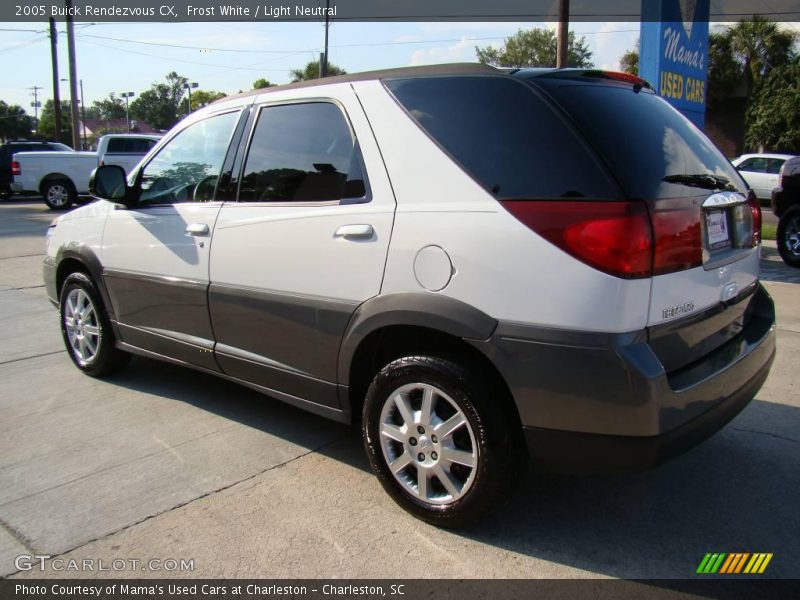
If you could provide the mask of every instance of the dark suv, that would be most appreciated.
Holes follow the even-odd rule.
[[[771,199],[773,212],[779,219],[777,235],[777,245],[780,254],[785,263],[791,266],[800,268],[800,157],[794,157],[784,163],[781,172],[778,187],[773,190]]]
[[[61,151],[71,151],[71,148],[63,144],[56,142],[20,141],[13,141],[3,144],[0,148],[0,198],[5,198],[11,195],[11,190],[10,186],[12,179],[12,163],[13,155],[18,152]]]

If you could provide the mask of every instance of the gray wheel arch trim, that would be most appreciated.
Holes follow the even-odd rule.
[[[364,302],[356,310],[343,337],[339,354],[337,375],[339,384],[347,386],[349,382],[350,370],[353,358],[361,342],[372,332],[387,326],[416,326],[436,330],[462,339],[479,340],[490,339],[499,322],[473,306],[452,298],[438,294],[409,292],[410,293],[396,293],[378,296]]]
[[[110,296],[103,277],[103,268],[99,259],[93,250],[84,244],[76,242],[72,242],[60,248],[57,253],[55,261],[55,267],[53,271],[54,287],[57,297],[60,291],[56,289],[58,269],[64,260],[71,259],[77,260],[86,268],[98,289],[105,309],[111,322],[116,334],[116,321],[114,309]]]

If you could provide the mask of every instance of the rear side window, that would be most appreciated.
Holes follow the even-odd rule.
[[[782,166],[786,160],[780,159],[770,159],[768,163],[767,169],[767,173],[772,174],[779,174]]]
[[[498,199],[585,198],[615,198],[619,196],[616,187],[586,145],[549,103],[531,88],[509,77],[431,77],[385,80],[385,85],[416,122],[475,180]]]
[[[109,141],[107,153],[126,153],[145,154],[156,144],[153,140],[146,139],[124,138],[114,138]]]
[[[366,198],[366,189],[359,150],[343,114],[337,106],[326,101],[264,107],[260,114],[250,144],[240,188],[239,200],[247,202],[294,202],[351,200],[363,202]]]
[[[531,81],[535,85],[540,85],[550,93],[575,121],[588,140],[606,160],[630,197],[648,199],[668,198],[710,194],[709,190],[664,181],[664,177],[680,175],[712,175],[724,177],[739,191],[745,193],[746,187],[738,173],[708,138],[665,101],[648,91],[635,92],[632,86],[572,82],[541,77]]]

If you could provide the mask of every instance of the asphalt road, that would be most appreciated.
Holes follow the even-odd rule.
[[[56,311],[46,300],[40,277],[44,233],[54,214],[39,202],[29,200],[0,203],[0,576],[41,576],[40,571],[16,572],[15,556],[41,553],[67,559],[194,560],[192,573],[121,570],[124,576],[269,577],[335,577],[690,578],[705,552],[774,552],[766,577],[800,578],[800,538],[800,398],[796,373],[800,342],[800,272],[783,267],[772,248],[764,248],[764,281],[776,300],[779,316],[779,353],[772,374],[754,402],[725,429],[692,452],[645,474],[598,477],[528,474],[519,493],[477,526],[462,532],[441,531],[413,519],[393,504],[370,473],[356,432],[216,378],[138,358],[122,374],[99,382],[76,371],[62,348]],[[48,572],[50,576],[91,577],[93,572]]]

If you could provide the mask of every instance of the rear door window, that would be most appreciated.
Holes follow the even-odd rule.
[[[249,148],[239,193],[239,200],[246,202],[265,202],[366,201],[366,187],[360,151],[342,111],[331,102],[311,102],[264,107],[260,113]]]
[[[786,160],[780,159],[769,159],[767,167],[767,173],[772,174],[779,174],[781,168]]]
[[[619,196],[618,189],[591,151],[574,130],[540,94],[522,83],[508,77],[451,76],[416,78],[390,79],[383,82],[400,104],[425,132],[477,182],[498,199],[591,198],[614,198]]]

